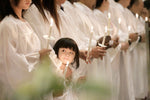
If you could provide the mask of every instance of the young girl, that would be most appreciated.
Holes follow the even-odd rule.
[[[78,77],[77,73],[75,71],[79,66],[79,50],[77,45],[75,41],[70,38],[62,38],[58,40],[54,46],[54,50],[57,56],[62,62],[62,66],[58,68],[58,69],[62,71],[63,75],[64,75],[66,80],[75,81]],[[54,100],[75,100],[77,99],[73,92],[72,93],[72,89],[69,87],[65,89],[67,90],[65,91],[64,91],[63,95],[59,97],[54,97]]]
[[[0,80],[1,82],[4,87],[1,91],[5,98],[5,96],[9,97],[18,86],[27,81],[31,78],[32,74],[31,71],[36,68],[33,67],[39,62],[39,57],[40,57],[44,54],[48,54],[46,53],[50,51],[48,50],[41,50],[40,42],[37,36],[34,32],[30,26],[25,20],[22,16],[22,13],[23,9],[28,9],[29,5],[30,7],[31,0],[6,0],[0,5],[4,5],[1,7],[0,14],[1,17],[0,22],[1,20],[0,27],[0,77],[1,75]],[[3,98],[0,98],[1,100],[5,100],[2,95],[1,97]]]

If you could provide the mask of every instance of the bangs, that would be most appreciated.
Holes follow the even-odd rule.
[[[74,51],[74,53],[77,49],[75,42],[69,41],[67,39],[65,40],[61,42],[60,43],[59,49],[60,48],[68,48]]]
[[[76,63],[76,68],[80,67],[79,66],[79,51],[78,47],[76,43],[73,39],[69,38],[63,38],[59,39],[56,43],[53,48],[58,58],[58,54],[59,48],[68,48],[74,51],[75,52],[75,56],[73,64]]]

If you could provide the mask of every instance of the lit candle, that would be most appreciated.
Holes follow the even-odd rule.
[[[118,18],[118,22],[119,28],[121,23],[121,18]]]
[[[105,41],[108,28],[107,30],[107,26],[105,26],[105,31],[102,43],[103,47],[105,42]]]
[[[64,78],[66,78],[67,71],[69,66],[69,62],[68,60],[64,71]]]
[[[118,18],[118,24],[117,33],[117,35],[120,28],[121,20],[121,18]]]
[[[136,17],[138,20],[139,16],[136,12]]]
[[[136,12],[136,21],[137,19],[136,24],[136,32],[137,30],[137,26],[138,22],[137,24],[139,16]]]
[[[53,23],[53,19],[51,18],[50,28],[49,32],[48,37],[49,38],[47,44],[47,49],[48,49],[50,41],[51,34]]]
[[[90,52],[92,39],[94,31],[93,32],[93,27],[92,25],[91,30],[90,37],[88,49],[86,60],[86,62],[88,62],[89,54]]]
[[[112,14],[108,13],[108,32],[107,30],[108,34],[109,35],[110,35],[110,31],[111,19],[111,15]]]
[[[148,17],[145,17],[145,22],[149,21],[148,20]]]
[[[130,34],[131,28],[131,26],[128,26],[128,31]]]

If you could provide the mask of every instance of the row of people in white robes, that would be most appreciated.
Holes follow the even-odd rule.
[[[128,41],[128,34],[129,36],[127,21],[120,9],[119,10],[117,9],[116,11],[116,5],[112,14],[111,12],[111,25],[110,25],[113,29],[111,36],[115,36],[113,37],[119,36],[120,41],[120,45],[115,49],[111,48],[107,50],[106,56],[102,60],[97,58],[92,60],[92,63],[87,65],[82,59],[81,62],[81,66],[79,69],[79,73],[82,74],[88,71],[88,76],[97,78],[100,76],[102,76],[112,84],[115,88],[112,89],[113,93],[111,99],[115,100],[119,99],[120,93],[119,91],[125,90],[119,87],[121,86],[122,88],[122,81],[120,76],[127,77],[126,80],[127,84],[123,84],[123,88],[126,85],[133,86],[133,78],[130,79],[130,74],[132,73],[130,67],[127,70],[126,67],[128,63],[126,60],[129,57],[125,58],[128,54],[122,54],[121,49],[127,49],[123,47],[123,46],[128,44],[127,39]],[[88,7],[84,4],[80,2],[74,3],[73,6],[70,2],[66,1],[64,5],[63,4],[64,10],[61,10],[60,7],[61,5],[59,4],[57,9],[60,19],[61,24],[60,25],[61,36],[57,36],[56,32],[52,32],[52,35],[55,39],[56,40],[60,38],[61,37],[67,36],[72,38],[77,41],[80,50],[87,50],[90,36],[91,27],[93,26],[94,28],[94,34],[92,38],[93,39],[91,45],[91,47],[95,48],[96,46],[97,40],[105,34],[105,30],[104,30],[108,23],[108,19],[106,15],[99,10],[94,10],[94,12]],[[25,13],[25,17],[33,27],[36,27],[34,23],[34,22],[38,22],[41,23],[41,19],[35,20],[34,16],[32,20],[30,16],[35,15],[35,13],[37,9],[35,5],[31,5],[31,6],[27,12]],[[126,92],[130,95],[132,95],[127,97],[125,96],[124,98],[135,99],[134,94],[135,93],[128,93],[132,91],[127,88]],[[117,20],[120,16],[121,20],[120,29],[119,28],[115,26],[119,26]],[[43,34],[44,33],[48,33],[49,31],[49,24],[47,24],[48,30],[47,28],[47,32],[43,32],[38,34],[42,35],[42,36],[39,37],[43,37]],[[120,66],[124,66],[125,69],[122,73],[122,67],[120,70]],[[35,28],[36,31],[41,32],[40,28]],[[51,17],[50,14],[46,14],[50,16],[48,16],[49,22]],[[116,17],[115,14],[113,15],[114,11],[115,12],[117,16],[119,13],[119,17]],[[122,96],[126,95],[123,93],[120,98],[123,98]],[[123,65],[119,63],[123,60]],[[121,57],[124,57],[120,60],[119,60],[121,55]],[[44,27],[45,22],[42,26]],[[113,3],[111,3],[113,7]],[[36,18],[38,18],[37,16],[36,14]],[[53,30],[55,31],[55,27]],[[98,20],[101,19],[100,21]],[[36,21],[31,21],[34,20]],[[86,69],[88,68],[89,70]]]
[[[57,11],[59,15],[59,21],[60,31],[58,30],[56,25],[53,23],[51,35],[54,39],[50,40],[50,48],[52,49],[53,45],[59,38],[64,37],[68,37],[72,38],[76,41],[83,55],[84,60],[80,58],[80,67],[77,71],[76,78],[77,78],[81,75],[87,74],[87,79],[93,78],[97,79],[104,78],[109,84],[113,86],[112,91],[111,89],[112,95],[108,100],[133,100],[136,98],[143,98],[147,93],[147,87],[140,90],[142,91],[136,90],[136,92],[141,92],[145,91],[145,94],[139,97],[138,93],[134,93],[135,89],[138,89],[137,86],[142,88],[142,86],[147,86],[146,81],[147,79],[141,82],[145,82],[139,86],[135,84],[138,80],[134,76],[140,75],[134,69],[131,69],[132,67],[129,62],[128,58],[135,60],[131,63],[135,63],[136,57],[131,56],[132,53],[129,51],[125,52],[121,52],[121,50],[126,50],[127,41],[129,33],[128,31],[128,27],[127,23],[130,17],[125,18],[124,12],[129,12],[127,11],[122,12],[116,8],[119,8],[119,4],[113,3],[112,4],[112,0],[110,4],[111,14],[111,19],[110,26],[112,30],[110,34],[113,40],[117,40],[118,36],[120,44],[115,48],[109,48],[104,56],[105,51],[102,47],[96,46],[97,40],[105,35],[105,28],[109,23],[110,20],[107,17],[107,13],[106,15],[101,11],[96,8],[93,12],[91,9],[95,2],[94,1],[89,5],[84,4],[83,0],[80,1],[73,4],[67,1],[65,3],[63,6],[64,7],[64,11],[60,9],[61,4],[59,0],[57,0]],[[7,42],[8,44],[7,50],[11,50],[9,55],[5,53],[4,54],[5,50],[1,50],[4,52],[0,55],[4,61],[8,61],[6,57],[12,57],[12,61],[10,63],[6,62],[5,64],[11,64],[13,67],[18,65],[13,65],[17,61],[13,61],[15,56],[19,58],[17,64],[26,65],[30,66],[30,67],[29,70],[33,68],[31,65],[37,64],[36,62],[28,64],[26,59],[22,58],[18,57],[19,56],[16,52],[17,48],[23,48],[17,52],[21,52],[22,56],[26,58],[26,54],[30,56],[38,59],[37,54],[36,57],[30,54],[27,54],[27,51],[23,52],[25,50],[29,50],[37,52],[41,48],[46,48],[47,40],[43,36],[49,34],[50,29],[50,25],[52,16],[45,8],[44,12],[48,21],[46,23],[43,17],[39,10],[34,3],[33,3],[27,11],[25,12],[24,17],[31,25],[24,25],[25,27],[23,31],[21,27],[20,29],[21,32],[26,33],[34,33],[32,32],[25,32],[32,27],[35,32],[39,39],[35,42],[33,40],[33,35],[29,34],[30,38],[29,37],[23,38],[26,40],[20,39],[19,38],[20,42],[16,42],[13,40],[18,40],[16,35],[16,31],[14,31],[14,39],[10,38],[11,43],[8,42],[8,39],[4,39],[1,43]],[[92,55],[92,59],[91,64],[88,64],[84,61],[86,57],[85,53],[88,49],[89,41],[91,34],[91,27],[93,27],[94,31],[91,44],[91,50],[90,54]],[[56,65],[56,67],[60,67],[57,65],[56,56],[54,53],[50,53],[50,57]],[[120,17],[122,21],[120,25],[121,25],[118,30],[118,24],[116,20]],[[18,27],[25,23],[19,20],[20,21],[11,20],[13,21],[21,23],[16,26],[18,31]],[[17,74],[10,74],[8,80],[12,79],[16,84],[18,79],[13,80],[11,76],[15,75]],[[146,67],[140,70],[140,66],[135,68],[143,72],[141,74],[146,74],[144,72]],[[140,54],[135,51],[136,55],[144,55],[144,53],[139,50]],[[5,25],[3,25],[4,21],[3,19],[1,30],[5,30]],[[34,49],[41,45],[38,50],[32,50],[28,47],[32,47]],[[145,64],[144,62],[138,60],[140,64],[137,64],[142,66],[142,63]],[[25,41],[29,44],[24,49]],[[109,1],[104,0],[103,3],[107,4]],[[35,44],[35,46],[30,44],[32,40]],[[147,75],[140,76],[142,80]],[[9,44],[20,43],[13,46]],[[14,24],[10,26],[14,26],[13,30],[16,29]],[[13,19],[13,17],[9,16],[9,19]],[[10,21],[6,17],[6,21]],[[138,23],[134,24],[133,20],[132,20],[134,26]],[[0,45],[0,46],[4,48],[4,45]],[[111,7],[116,7],[112,10]],[[138,49],[138,46],[133,50]],[[26,29],[26,26],[30,27]],[[23,47],[17,47],[21,45]],[[99,59],[103,57],[103,60]],[[124,89],[128,89],[124,92]],[[128,88],[123,88],[126,86]],[[7,38],[7,36],[3,36]],[[141,59],[145,61],[147,60]],[[133,15],[134,20],[135,18]],[[14,51],[14,53],[11,52]],[[25,62],[25,64],[22,63]],[[32,61],[34,60],[29,60]],[[8,71],[11,69],[7,70]],[[23,79],[25,78],[20,78]]]

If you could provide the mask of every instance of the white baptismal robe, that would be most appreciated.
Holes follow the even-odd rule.
[[[112,71],[112,75],[113,87],[114,85],[113,89],[112,94],[113,92],[112,96],[112,100],[118,100],[119,98],[118,99],[119,95],[120,81],[119,65],[120,59],[119,61],[120,57],[120,52],[119,45],[118,47],[114,49],[115,48],[112,48],[108,49],[107,54],[108,58],[110,58],[110,62],[106,62],[109,63],[110,63],[110,68],[113,68],[111,69]],[[99,21],[101,25],[101,27],[103,30],[104,32],[105,30],[105,26],[108,26],[108,19],[106,15],[99,10],[95,9],[94,12],[95,16],[97,17],[97,21]],[[114,38],[118,36],[118,33],[116,32],[122,32],[117,30],[120,30],[118,29],[117,28],[112,22],[111,25],[110,29],[111,29],[110,35],[113,39]]]
[[[130,48],[128,52],[130,53],[130,57],[128,62],[132,62],[130,66],[132,71],[133,84],[134,88],[135,97],[138,98],[143,98],[148,95],[148,80],[147,69],[146,48],[146,43],[137,43],[137,44],[134,48]],[[131,26],[131,31],[135,33],[136,32],[140,35],[145,34],[145,25],[141,20],[136,18],[133,14],[132,12],[127,9],[124,11],[126,12],[125,15],[127,15],[128,26]],[[134,42],[131,46],[136,44],[136,42]]]
[[[129,53],[127,52],[122,51],[120,54],[120,92],[119,99],[122,100],[135,100],[134,92],[132,91],[134,91],[133,88],[133,81],[131,77],[131,69],[129,65],[128,59],[129,57]],[[121,18],[121,20],[120,29],[122,30],[122,34],[119,35],[119,39],[120,38],[122,42],[126,42],[128,39],[129,32],[128,31],[128,25],[126,19],[124,15],[125,11],[125,7],[124,9],[123,6],[120,5],[120,4],[113,1],[111,1],[112,3],[111,2],[109,10],[112,16],[111,18],[112,22],[116,25],[118,24],[118,19]]]
[[[83,4],[79,2],[75,3],[74,2],[75,9],[78,14],[80,19],[78,23],[79,23],[79,27],[82,29],[85,34],[89,32],[87,32],[89,28],[89,27],[93,26],[94,28],[95,34],[94,32],[93,39],[95,41],[97,41],[100,37],[104,36],[104,32],[102,28],[101,29],[101,25],[96,18],[96,16],[95,16],[93,11]],[[111,62],[110,64],[110,59],[107,54],[106,52],[106,56],[102,59],[104,60],[98,59],[100,58],[96,59],[93,59],[92,63],[93,64],[89,65],[88,70],[88,75],[89,79],[91,78],[99,80],[97,79],[103,79],[103,82],[107,82],[111,87],[112,83],[112,71],[110,66]],[[97,44],[93,44],[94,47]]]
[[[52,58],[49,60],[51,60],[55,67],[57,67],[61,66],[61,61],[58,60],[56,55],[53,49],[53,47],[56,41],[61,38],[61,35],[58,30],[54,21],[53,19],[53,23],[51,29],[51,34],[50,31],[50,26],[52,17],[51,17],[50,13],[46,10],[44,10],[44,12],[46,16],[47,20],[48,18],[48,23],[46,20],[45,21],[43,17],[36,6],[33,3],[30,8],[25,12],[24,17],[30,24],[34,31],[35,31],[41,42],[41,47],[44,49],[48,48],[47,47],[52,50],[50,53],[49,57]],[[47,41],[49,40],[43,37],[46,35],[51,37],[50,41]],[[48,45],[49,44],[51,45]]]
[[[24,83],[29,81],[32,77],[32,70],[35,69],[35,65],[39,62],[39,50],[41,50],[41,46],[39,38],[37,36],[28,23],[29,22],[18,20],[20,19],[15,18],[11,15],[9,15],[2,20],[0,24],[0,61],[1,59],[0,66],[0,73],[1,75],[0,80],[4,85],[4,91],[8,94],[7,97],[12,93],[11,90],[13,91],[14,90],[18,87]]]

